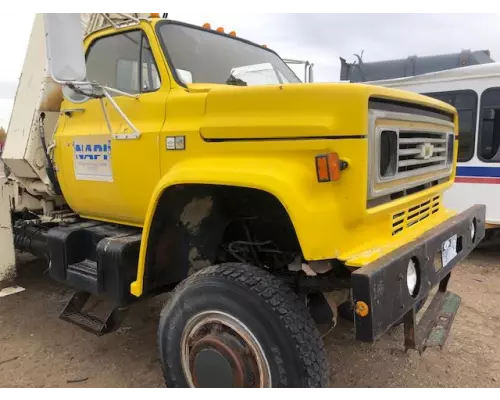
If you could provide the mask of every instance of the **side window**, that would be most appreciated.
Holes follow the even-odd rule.
[[[479,126],[479,149],[478,154],[480,159],[486,162],[500,162],[500,88],[492,88],[483,92],[481,99],[480,128]]]
[[[142,31],[136,30],[97,39],[91,46],[87,54],[87,78],[102,85],[111,87],[129,93],[134,94],[154,91],[160,88],[160,79],[150,46],[146,36]]]
[[[160,79],[153,55],[147,39],[143,34],[143,38],[141,48],[142,76],[141,77],[142,86],[141,88],[143,92],[148,92],[158,90],[161,84]]]
[[[475,145],[475,136],[477,116],[477,105],[478,97],[475,91],[469,90],[465,90],[461,91],[457,91],[433,93],[425,93],[426,96],[432,97],[445,102],[451,105],[457,109],[459,126],[459,137],[458,160],[460,162],[467,162],[473,157]]]

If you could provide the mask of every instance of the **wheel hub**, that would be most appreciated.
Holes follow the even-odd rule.
[[[191,367],[193,372],[193,379],[197,387],[208,388],[233,387],[235,378],[232,367],[227,359],[222,354],[215,350],[209,349],[202,349],[196,356]]]
[[[254,387],[253,377],[257,368],[254,362],[250,359],[246,361],[245,347],[236,339],[225,333],[222,334],[206,336],[200,340],[193,346],[190,358],[190,367],[193,374],[193,379],[197,387]]]
[[[212,312],[210,316],[192,318],[186,326],[182,341],[182,348],[183,369],[189,384],[195,387],[209,387],[213,388],[234,387],[248,388],[253,387],[270,387],[270,373],[268,364],[260,345],[250,331],[239,321],[225,314],[214,316]]]

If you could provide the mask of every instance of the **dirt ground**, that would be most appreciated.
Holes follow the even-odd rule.
[[[71,294],[70,290],[43,276],[46,266],[38,262],[23,262],[16,283],[27,289],[23,292],[0,298],[0,387],[163,387],[156,347],[156,324],[165,295],[134,307],[118,332],[99,338],[59,319],[58,314]],[[352,325],[342,319],[335,330],[325,338],[331,366],[331,381],[333,387],[500,387],[500,305],[500,253],[489,250],[473,253],[467,261],[458,267],[451,280],[451,289],[462,297],[462,304],[444,350],[430,349],[421,355],[415,352],[404,353],[402,343],[402,328],[394,328],[375,344],[366,344],[353,341]]]

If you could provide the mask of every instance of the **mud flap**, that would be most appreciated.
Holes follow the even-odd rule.
[[[13,279],[15,275],[15,256],[14,239],[11,222],[10,203],[9,204],[10,194],[10,186],[6,185],[6,180],[3,169],[3,164],[0,160],[0,255],[0,282]]]
[[[418,324],[416,324],[415,310],[412,310],[404,316],[405,350],[414,349],[422,353],[428,348],[433,347],[443,347],[450,331],[456,314],[461,302],[461,298],[457,295],[446,290],[447,283],[449,276],[441,284],[438,291],[427,309],[421,318]]]

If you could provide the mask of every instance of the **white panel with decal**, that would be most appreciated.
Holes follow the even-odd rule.
[[[111,139],[109,135],[88,135],[90,136],[80,137],[75,140],[73,144],[75,177],[77,180],[96,181],[113,182],[113,174],[111,162]]]

